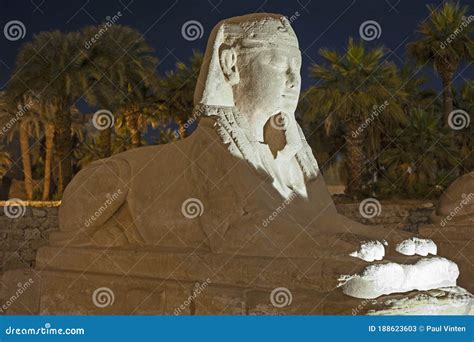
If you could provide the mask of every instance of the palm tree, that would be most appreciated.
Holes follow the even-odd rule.
[[[175,70],[167,72],[164,78],[160,79],[159,88],[159,96],[163,105],[160,107],[159,112],[163,117],[174,118],[179,127],[178,131],[181,138],[185,137],[187,133],[185,124],[192,115],[193,107],[193,95],[203,58],[203,54],[198,51],[194,51],[189,63],[189,66],[184,63],[180,62],[176,64]]]
[[[405,95],[395,64],[383,61],[385,53],[383,48],[366,49],[363,42],[356,43],[350,38],[345,54],[341,55],[334,51],[321,48],[320,53],[327,65],[313,65],[310,70],[312,78],[316,79],[318,83],[308,89],[304,96],[307,105],[303,113],[303,117],[308,123],[324,115],[324,122],[327,135],[335,132],[337,127],[342,127],[344,133],[346,161],[348,172],[348,191],[353,194],[362,190],[363,184],[365,156],[364,145],[369,145],[374,152],[380,147],[380,136],[389,124],[401,122],[406,118],[399,102]]]
[[[430,18],[420,24],[418,30],[421,35],[420,39],[407,45],[408,53],[419,63],[423,65],[428,64],[432,64],[440,77],[443,85],[443,112],[445,123],[447,123],[448,116],[453,110],[453,98],[452,83],[454,73],[460,64],[465,61],[471,62],[474,57],[474,30],[472,25],[467,21],[469,8],[468,6],[460,7],[459,3],[447,2],[439,9],[432,6],[428,6],[430,13]]]
[[[465,108],[465,113],[460,115],[464,115],[464,129],[458,130],[455,135],[456,136],[459,148],[461,160],[461,172],[467,172],[474,169],[474,153],[473,149],[474,143],[474,80],[470,80],[465,83],[461,91],[461,99],[460,108]]]
[[[72,177],[71,155],[72,151],[71,122],[71,116],[70,109],[78,99],[83,89],[80,81],[83,76],[83,71],[79,67],[83,53],[81,36],[77,33],[69,33],[65,34],[58,31],[44,32],[34,36],[33,40],[23,45],[17,57],[17,65],[13,75],[9,82],[9,91],[18,96],[31,90],[43,101],[43,105],[51,109],[52,121],[54,125],[54,142],[56,154],[59,160],[59,181],[58,192],[60,196]]]
[[[394,131],[392,136],[397,138],[395,143],[381,153],[381,160],[387,170],[387,175],[391,182],[398,186],[398,191],[410,195],[420,194],[425,195],[434,190],[439,180],[439,176],[444,174],[449,175],[449,171],[458,163],[458,151],[451,140],[449,128],[443,127],[441,117],[432,112],[418,108],[414,108],[407,124]],[[445,186],[455,176],[451,174],[451,179],[447,176],[441,177]]]
[[[34,137],[38,139],[41,137],[41,127],[44,123],[34,110],[36,100],[29,94],[25,94],[21,99],[11,98],[3,93],[0,100],[0,112],[2,112],[2,127],[8,128],[3,136],[10,143],[18,133],[20,145],[21,156],[25,190],[26,194],[28,200],[32,200],[34,192],[33,186],[32,161],[30,147],[30,137]],[[16,109],[13,104],[17,104]]]
[[[117,25],[108,29],[104,35],[98,41],[85,51],[86,55],[82,66],[88,70],[84,73],[85,77],[81,80],[87,90],[85,94],[86,100],[91,104],[112,111],[117,121],[119,114],[124,114],[126,118],[125,122],[130,129],[135,146],[140,146],[140,124],[143,119],[140,115],[143,109],[144,102],[148,101],[152,95],[157,83],[155,72],[157,60],[153,55],[153,51],[140,33],[133,28]],[[111,127],[100,131],[98,144],[101,158],[111,156]],[[92,26],[84,29],[81,34],[87,40],[96,35],[100,27]]]
[[[55,127],[53,121],[46,121],[45,128],[45,159],[44,172],[43,191],[42,200],[45,201],[49,200],[51,184],[52,166],[53,157],[54,149],[54,139]]]
[[[436,92],[432,89],[425,87],[426,78],[418,75],[419,70],[415,70],[414,66],[410,64],[405,64],[400,70],[399,74],[402,84],[402,89],[406,95],[402,100],[402,106],[406,116],[409,117],[414,108],[422,108],[425,110],[432,110],[436,101]]]
[[[5,151],[3,151],[3,146],[0,151],[0,177],[3,177],[9,170],[12,163],[9,153]]]
[[[158,108],[160,108],[160,103],[156,96],[156,92],[144,83],[143,84],[139,84],[134,87],[129,83],[128,95],[122,99],[119,109],[118,108],[117,128],[125,127],[130,135],[132,149],[142,145],[141,133],[145,131],[150,123],[153,127],[157,126],[159,121]]]

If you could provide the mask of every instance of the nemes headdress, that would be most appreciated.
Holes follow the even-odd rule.
[[[259,13],[243,16],[230,18],[222,21],[216,25],[210,35],[194,96],[194,106],[198,105],[224,107],[233,107],[234,103],[231,86],[226,82],[220,66],[219,55],[222,48],[227,47],[234,47],[243,51],[248,49],[255,50],[268,48],[299,49],[297,37],[286,17],[276,14]]]

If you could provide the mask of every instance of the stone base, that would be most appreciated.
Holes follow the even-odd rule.
[[[203,253],[180,253],[169,251],[141,251],[81,249],[66,249],[47,247],[40,250],[37,257],[37,267],[33,269],[7,271],[3,277],[2,302],[6,303],[1,311],[8,314],[150,314],[217,315],[222,314],[245,315],[280,314],[346,315],[385,314],[409,312],[403,305],[416,308],[416,314],[464,314],[471,311],[471,295],[458,291],[453,294],[449,291],[427,292],[413,292],[408,294],[384,296],[373,300],[362,300],[346,296],[336,286],[337,278],[336,273],[337,261],[302,259],[281,259],[232,256]],[[363,267],[364,263],[350,257],[352,267]]]
[[[435,241],[438,247],[438,254],[455,262],[458,266],[460,270],[460,275],[457,283],[470,292],[474,292],[474,269],[473,265],[474,255],[474,227],[470,226],[450,226],[442,227],[431,224],[421,227],[420,228],[420,234],[424,237],[429,238]]]

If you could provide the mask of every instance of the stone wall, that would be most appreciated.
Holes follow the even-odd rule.
[[[373,210],[376,210],[374,218],[366,218],[362,216],[364,209],[360,207],[360,203],[345,203],[337,204],[337,206],[339,213],[352,219],[365,224],[369,224],[382,225],[387,227],[405,230],[413,232],[417,232],[419,227],[429,222],[429,218],[435,207],[433,202],[421,201],[399,201],[395,202],[380,202],[380,206]],[[366,216],[372,216],[367,213],[373,214],[366,208]]]
[[[52,206],[34,207],[30,206],[0,206],[0,274],[8,270],[33,267],[35,264],[36,253],[39,247],[47,245],[49,233],[58,229],[58,206]]]
[[[22,211],[18,217],[14,218],[12,213],[8,213],[7,207],[0,207],[0,273],[13,269],[26,268],[34,266],[36,253],[39,247],[46,245],[49,233],[58,229],[58,207],[55,205],[38,207],[33,206],[17,207]],[[404,230],[416,231],[420,225],[427,223],[430,215],[434,208],[432,202],[407,201],[405,202],[381,202],[379,215],[371,219],[363,218],[359,210],[359,203],[349,203],[337,204],[338,209],[341,214],[363,223],[370,224],[379,224]],[[15,212],[15,216],[19,214]]]

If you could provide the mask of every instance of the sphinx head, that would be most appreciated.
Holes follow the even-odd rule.
[[[298,101],[301,81],[300,77],[301,57],[296,36],[287,19],[280,15],[260,13],[226,19],[218,24],[211,33],[206,51],[204,64],[201,70],[195,94],[195,105],[204,105],[218,107],[233,107],[244,116],[248,122],[250,136],[256,141],[264,142],[264,128],[269,120],[274,120],[278,124],[282,121],[289,121],[294,120],[294,113]]]

